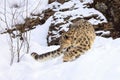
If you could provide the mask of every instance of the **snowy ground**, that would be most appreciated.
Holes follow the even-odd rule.
[[[72,62],[62,63],[62,61],[60,57],[46,62],[40,63],[33,60],[29,54],[27,54],[22,58],[20,63],[14,63],[11,67],[9,64],[9,59],[10,59],[8,47],[4,44],[6,44],[5,39],[3,36],[0,36],[1,40],[0,45],[1,43],[0,50],[1,48],[1,53],[0,60],[1,58],[0,65],[0,80],[57,80],[81,80],[119,80],[120,78],[120,62],[119,64],[120,56],[119,52],[120,50],[120,39],[112,40],[111,38],[107,39],[99,37],[97,37],[93,46],[92,49],[85,53],[87,54],[83,55],[78,59]],[[59,47],[58,46],[54,46],[48,47],[39,46],[38,44],[34,44],[33,47],[40,52],[50,51],[55,49]]]
[[[11,66],[9,65],[10,61],[10,54],[7,35],[0,35],[0,58],[0,80],[120,80],[120,61],[119,63],[120,57],[120,38],[113,40],[112,38],[108,38],[96,37],[94,45],[93,44],[92,49],[87,52],[79,58],[76,60],[72,62],[69,62],[63,63],[61,57],[48,61],[44,62],[41,63],[34,60],[30,55],[31,54],[25,54],[21,59],[20,63],[13,62],[15,63]],[[45,24],[37,28],[31,32],[31,39],[30,48],[30,52],[34,51],[40,53],[51,51],[56,49],[60,46],[53,46],[47,47],[46,38],[48,29],[50,24],[51,18],[49,18]],[[92,0],[87,0],[90,1]],[[2,25],[1,23],[0,26]]]

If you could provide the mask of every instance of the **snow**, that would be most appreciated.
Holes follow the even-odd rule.
[[[96,33],[101,33],[101,36],[104,35],[110,34],[110,31],[96,31]]]
[[[95,41],[92,47],[92,48],[79,58],[72,62],[67,62],[63,63],[61,57],[56,58],[45,62],[38,62],[33,59],[30,55],[30,53],[34,51],[35,52],[39,53],[39,54],[47,52],[54,50],[55,50],[60,47],[58,46],[51,46],[49,47],[48,48],[46,39],[49,26],[51,24],[52,20],[51,16],[43,25],[39,25],[37,28],[32,31],[31,32],[30,52],[29,54],[23,54],[25,55],[21,57],[21,61],[18,63],[14,61],[13,65],[11,67],[10,64],[10,56],[11,58],[9,46],[8,37],[7,35],[0,35],[0,51],[1,49],[0,56],[0,80],[120,80],[120,62],[119,64],[120,58],[120,38],[113,40],[112,38],[108,38],[96,37]],[[33,5],[32,10],[30,9],[31,12],[35,6],[33,6],[35,2],[35,4],[38,4],[40,1],[41,5],[42,3],[46,3],[45,5],[47,5],[47,2],[49,0],[29,0],[29,3],[32,7]],[[17,4],[21,3],[18,1],[25,1],[23,0],[13,0],[9,3],[8,8],[9,8],[10,5],[18,3]],[[4,0],[1,0],[0,7],[1,12],[0,13],[2,12]],[[2,26],[1,31],[5,26],[5,25],[1,20],[0,22],[0,28],[2,24]],[[39,9],[44,9],[42,8],[38,8],[35,12],[39,12]],[[95,21],[91,19],[90,22],[94,24]],[[99,12],[97,11],[96,11],[93,9],[92,9],[95,14]],[[4,20],[4,17],[1,13],[0,15],[3,20]],[[89,15],[89,10],[87,14],[87,12],[85,12],[85,15]],[[92,2],[92,0],[85,0],[86,3],[88,1]],[[10,20],[8,18],[8,23],[11,24]],[[101,13],[100,15],[103,17],[104,17]],[[7,14],[8,15],[11,17],[11,15]],[[70,1],[74,1],[76,0],[72,0]],[[70,7],[72,5],[71,3]],[[65,12],[64,15],[66,15]],[[22,17],[20,16],[19,16],[20,18]],[[23,20],[20,21],[23,22]],[[9,9],[7,9],[8,10],[9,12]]]
[[[31,33],[31,40],[38,43],[39,44],[44,46],[45,44],[47,47],[47,40],[46,40],[49,27],[51,23],[52,18],[50,17],[46,22],[45,24],[36,26],[36,30],[35,28]],[[42,34],[41,35],[41,33],[42,33]],[[38,37],[39,36],[41,37]]]
[[[6,58],[5,55],[8,55],[6,50],[4,52],[4,49],[1,45],[1,50],[3,50],[1,54],[5,54],[0,56],[1,60],[2,60],[0,65],[0,79],[3,80],[40,80],[38,79],[45,80],[66,80],[81,80],[79,79],[86,80],[119,80],[120,78],[120,64],[118,61],[120,60],[119,56],[120,56],[119,52],[120,50],[120,45],[119,47],[120,41],[120,39],[112,40],[111,38],[107,39],[101,37],[97,37],[93,46],[92,45],[92,49],[87,52],[79,58],[76,60],[72,62],[63,63],[61,60],[61,58],[57,58],[50,61],[44,62],[38,62],[32,59],[29,54],[26,54],[22,59],[20,63],[15,63],[11,66],[8,65],[9,59],[8,61],[8,56]],[[32,47],[39,48],[40,51],[38,52],[45,52],[54,50],[58,48],[58,46],[45,47],[36,45],[32,45],[34,46]],[[4,41],[1,41],[0,43],[3,44]]]

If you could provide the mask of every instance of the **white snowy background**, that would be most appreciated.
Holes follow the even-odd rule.
[[[60,47],[58,46],[52,46],[48,47],[46,39],[50,23],[51,23],[52,19],[52,17],[51,17],[42,25],[40,25],[34,29],[31,33],[30,49],[30,53],[26,54],[23,52],[24,55],[19,63],[15,62],[14,62],[12,66],[10,66],[10,58],[11,58],[9,46],[8,38],[7,34],[1,35],[0,36],[0,80],[120,80],[120,38],[118,38],[114,40],[112,38],[108,38],[96,37],[95,42],[90,50],[76,60],[72,62],[69,62],[63,63],[61,57],[44,62],[38,62],[33,59],[30,55],[31,52],[36,52],[41,53],[51,51],[56,49]],[[26,2],[23,0],[1,0],[0,1],[0,30],[1,32],[6,25],[3,21],[1,21],[5,19],[3,14],[6,12],[4,12],[5,8],[4,5],[5,1],[7,1],[6,4],[6,8],[7,22],[9,26],[12,25],[11,21],[12,17],[11,15],[15,10],[16,12],[16,8],[12,8],[13,4],[18,4],[21,8],[17,8],[17,12],[16,15],[17,19],[16,23],[20,22],[21,24],[26,15],[28,16],[30,17],[30,13],[39,13],[46,8],[51,6],[47,4],[49,0],[28,0],[28,8],[27,15],[26,12],[25,8]],[[98,11],[94,9],[88,9],[84,10],[82,7],[82,3],[78,3],[80,4],[79,9],[81,9],[82,14],[89,15],[88,11],[89,12],[97,13],[98,14],[104,18],[104,16]],[[69,7],[74,4],[72,3],[80,0],[71,0],[71,2],[64,3],[64,4],[60,6],[61,9],[65,7]],[[93,24],[99,23],[101,21],[96,21],[91,19],[90,22]],[[92,0],[82,0],[85,2],[92,2]],[[24,11],[21,13],[19,12]],[[63,14],[66,15],[66,14],[67,13]],[[104,21],[106,21],[105,18]],[[73,17],[74,19],[74,14]]]

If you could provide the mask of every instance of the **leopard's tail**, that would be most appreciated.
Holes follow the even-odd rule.
[[[30,55],[36,60],[39,61],[45,61],[59,56],[63,54],[63,52],[60,52],[60,49],[58,49],[56,50],[42,54],[40,55],[34,52]]]

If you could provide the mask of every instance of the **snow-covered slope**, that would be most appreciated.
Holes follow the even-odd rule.
[[[110,38],[111,39],[100,38],[102,37],[97,37],[93,46],[92,49],[87,52],[79,58],[76,60],[72,62],[69,62],[63,63],[61,57],[48,61],[40,63],[31,58],[32,57],[28,54],[24,55],[24,57],[22,58],[20,63],[15,63],[11,66],[9,66],[9,61],[10,57],[9,55],[9,51],[3,36],[0,37],[2,39],[0,43],[1,45],[0,47],[1,51],[0,60],[1,58],[0,65],[0,80],[81,80],[119,80],[120,78],[120,62],[119,64],[120,56],[120,52],[119,54],[120,48],[120,39],[113,40]],[[34,50],[38,51],[39,53],[53,50],[58,48],[59,46],[44,47],[34,43],[33,42],[32,47],[34,47]]]
[[[120,38],[113,40],[112,38],[108,38],[96,37],[95,42],[92,47],[92,49],[87,52],[79,58],[76,60],[72,62],[68,62],[64,63],[62,62],[62,58],[60,57],[50,60],[51,61],[41,62],[41,63],[34,60],[30,55],[31,54],[24,54],[24,52],[23,51],[24,56],[21,57],[21,61],[19,63],[15,62],[14,62],[12,66],[9,65],[11,56],[10,53],[9,49],[8,36],[6,35],[0,35],[0,80],[120,80],[120,61],[119,63],[120,57]],[[50,24],[51,18],[51,16],[46,22],[45,24],[41,26],[36,28],[35,30],[31,31],[31,38],[30,49],[30,53],[34,51],[40,54],[46,52],[54,50],[58,48],[60,46],[51,46],[49,47],[45,45],[47,45],[46,38],[48,29]],[[90,0],[84,0],[87,1],[92,1]],[[38,2],[42,0],[37,0]],[[2,23],[0,24],[1,26],[2,24]],[[30,0],[33,1],[35,0]]]

